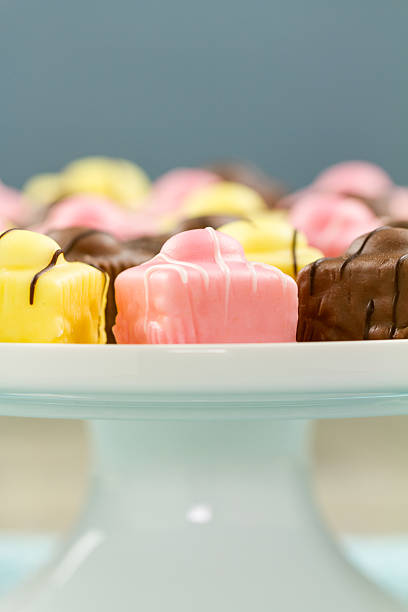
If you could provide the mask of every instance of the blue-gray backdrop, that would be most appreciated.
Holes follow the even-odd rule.
[[[141,163],[153,176],[174,165],[198,164],[214,158],[234,156],[251,159],[296,187],[307,181],[322,167],[344,158],[366,158],[383,164],[399,182],[408,182],[408,81],[407,0],[82,0],[0,0],[0,178],[18,186],[30,173],[57,169],[73,157],[98,153],[127,157]]]

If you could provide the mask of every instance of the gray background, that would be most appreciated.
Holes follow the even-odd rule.
[[[408,81],[407,0],[181,0],[0,0],[0,178],[18,186],[30,173],[57,169],[74,157],[96,153],[127,157],[140,163],[154,176],[174,165],[202,163],[216,157],[233,156],[251,159],[295,187],[306,182],[322,167],[344,158],[366,158],[382,164],[400,182],[408,182]]]

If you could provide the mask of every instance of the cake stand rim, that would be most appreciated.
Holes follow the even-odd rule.
[[[87,419],[183,419],[323,418],[401,414],[408,413],[408,378],[406,371],[408,340],[386,341],[267,344],[154,345],[81,345],[0,343],[0,415]]]

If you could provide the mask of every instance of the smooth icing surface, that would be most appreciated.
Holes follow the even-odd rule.
[[[323,252],[327,256],[336,256],[342,254],[357,237],[381,225],[381,221],[364,203],[357,199],[334,194],[314,192],[309,191],[303,194],[294,205],[290,212],[290,220],[293,226],[305,234],[310,244]]]
[[[295,228],[288,222],[286,214],[283,212],[273,211],[252,216],[250,220],[236,221],[220,227],[219,231],[233,237],[240,242],[243,247],[247,259],[251,261],[259,261],[276,267],[295,278],[299,270],[309,263],[321,257],[322,253],[318,249],[308,246],[305,235],[300,232],[296,232]]]
[[[106,343],[104,311],[109,280],[100,270],[82,263],[72,263],[66,262],[58,244],[47,236],[23,230],[10,230],[0,235],[0,342]]]
[[[138,343],[145,344],[239,342],[289,342],[295,339],[297,319],[297,286],[293,280],[276,268],[262,264],[249,262],[245,257],[242,247],[236,240],[212,229],[208,228],[180,233],[169,239],[164,245],[160,253],[149,262],[122,272],[116,279],[115,288],[118,311],[114,333],[118,343]]]

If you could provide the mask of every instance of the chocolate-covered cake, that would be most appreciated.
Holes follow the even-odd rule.
[[[149,253],[151,257],[155,256],[160,250],[164,243],[170,238],[172,234],[158,234],[156,235],[150,235],[142,236],[120,243],[122,246],[137,252],[144,254],[145,252]]]
[[[285,192],[283,185],[266,174],[251,164],[237,161],[220,161],[210,165],[209,169],[216,174],[223,180],[242,184],[256,191],[263,199],[269,208],[275,208],[278,202],[283,196]]]
[[[392,227],[408,229],[408,220],[404,219],[402,220],[398,219],[394,219],[390,217],[385,220],[383,220],[384,224],[390,227]]]
[[[167,237],[143,237],[126,243],[119,241],[108,233],[87,228],[80,228],[76,227],[50,231],[48,235],[54,239],[60,245],[67,261],[78,261],[86,263],[98,268],[109,274],[110,280],[106,309],[106,330],[108,343],[115,343],[112,329],[117,313],[114,292],[114,282],[118,274],[128,268],[144,263],[156,255]]]
[[[241,220],[241,217],[230,215],[223,215],[207,215],[195,217],[187,218],[184,219],[178,224],[173,233],[176,234],[185,231],[196,229],[204,229],[207,227],[212,227],[213,229],[217,229],[222,226],[237,220]]]
[[[345,255],[335,258],[325,258],[318,260],[304,268],[298,276],[299,296],[299,318],[297,334],[297,341],[328,341],[408,338],[408,229],[383,226],[359,238],[352,243]]]

